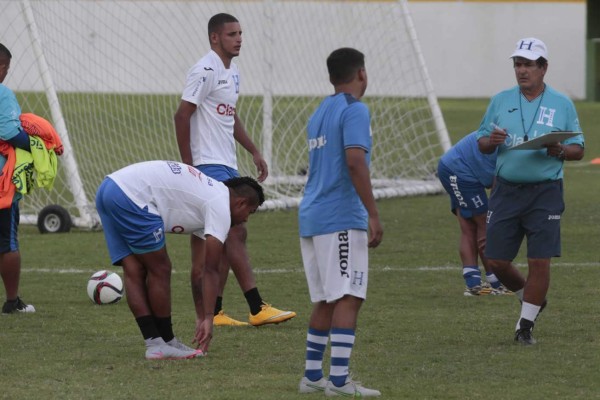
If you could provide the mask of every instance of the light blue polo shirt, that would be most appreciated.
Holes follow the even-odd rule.
[[[548,156],[545,149],[535,150],[510,150],[511,147],[523,143],[527,134],[528,140],[554,131],[581,131],[577,114],[573,103],[569,98],[550,87],[546,85],[544,92],[535,99],[529,101],[521,94],[519,85],[499,93],[492,98],[478,130],[477,139],[490,135],[494,124],[504,129],[508,135],[505,143],[499,146],[496,167],[496,175],[508,181],[519,183],[530,183],[561,179],[563,175],[563,162],[557,158]],[[584,138],[582,134],[561,142],[565,144],[578,144],[584,147]]]
[[[366,105],[348,94],[341,93],[325,98],[309,120],[307,130],[309,153],[309,164],[308,179],[304,191],[304,195],[299,207],[299,224],[301,237],[308,237],[351,229],[368,230],[368,214],[353,185],[348,170],[345,153],[345,149],[356,147],[364,149],[367,165],[370,163],[371,141],[370,114]]]

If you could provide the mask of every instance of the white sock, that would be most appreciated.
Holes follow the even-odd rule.
[[[486,279],[489,284],[494,288],[498,288],[500,285],[500,283],[498,279],[495,275],[494,273],[486,273]]]
[[[542,306],[538,306],[530,303],[524,302],[523,301],[522,306],[521,313],[519,321],[517,321],[517,324],[515,330],[518,330],[520,327],[520,319],[526,319],[533,322],[536,318]]]

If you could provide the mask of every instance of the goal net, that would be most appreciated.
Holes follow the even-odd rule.
[[[207,22],[215,13],[226,12],[239,18],[243,32],[241,55],[234,60],[241,70],[241,87],[236,111],[269,164],[270,175],[265,184],[267,196],[266,208],[294,207],[299,203],[306,177],[308,156],[305,129],[307,120],[322,98],[332,93],[324,61],[331,51],[340,47],[354,47],[365,53],[369,84],[364,101],[369,105],[372,115],[373,149],[371,169],[376,198],[441,192],[441,187],[435,178],[437,159],[451,144],[430,82],[406,1],[304,1],[267,0],[261,1],[127,0],[0,0],[0,38],[13,54],[9,74],[4,83],[16,93],[23,112],[32,112],[52,121],[65,143],[65,153],[59,160],[59,175],[53,191],[36,190],[21,202],[24,221],[48,204],[59,204],[69,211],[76,225],[93,227],[98,221],[94,206],[96,188],[106,174],[132,163],[154,159],[179,160],[173,120],[188,69],[208,51]],[[251,157],[238,145],[238,166],[242,175],[257,176]]]

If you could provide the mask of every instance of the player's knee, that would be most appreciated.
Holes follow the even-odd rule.
[[[494,273],[502,272],[507,270],[511,268],[511,262],[507,260],[488,259],[489,266],[491,267]]]

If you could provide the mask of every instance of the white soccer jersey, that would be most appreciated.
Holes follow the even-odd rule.
[[[163,220],[166,233],[193,233],[203,238],[207,235],[213,236],[222,242],[226,239],[231,223],[231,217],[229,203],[229,190],[224,184],[206,176],[194,168],[182,163],[171,161],[149,161],[131,165],[108,175],[138,207],[143,208],[147,207],[149,212],[159,215]]]
[[[235,141],[233,135],[234,117],[236,110],[236,104],[239,94],[239,74],[237,66],[232,62],[227,70],[217,53],[212,50],[202,58],[189,70],[182,96],[182,100],[198,105],[196,111],[192,116],[190,130],[191,151],[194,165],[209,164],[225,165],[233,169],[237,169]]]

